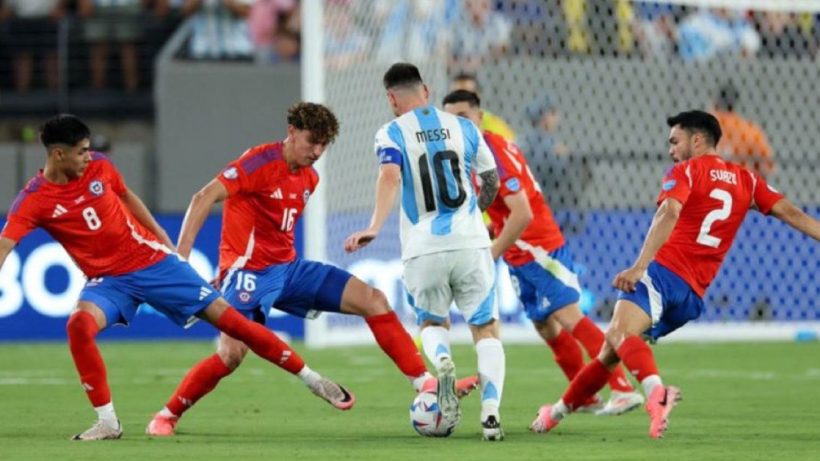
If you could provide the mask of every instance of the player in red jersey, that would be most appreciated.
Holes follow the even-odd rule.
[[[483,135],[495,158],[501,183],[498,195],[488,209],[493,233],[496,237],[491,248],[493,259],[503,257],[509,268],[511,277],[527,315],[533,323],[538,333],[552,350],[556,362],[570,381],[584,366],[582,345],[590,358],[596,358],[604,343],[604,333],[579,309],[580,287],[577,276],[573,271],[572,256],[552,213],[531,173],[524,155],[515,144],[492,132],[484,131]],[[584,406],[584,410],[596,411],[602,415],[619,415],[640,406],[644,400],[634,389],[620,368],[616,368],[609,381],[613,396],[605,406],[596,394]],[[445,111],[464,117],[476,123],[481,120],[480,99],[476,94],[465,90],[455,90],[442,100]]]
[[[294,246],[294,227],[319,179],[313,166],[338,133],[338,124],[334,114],[325,106],[305,102],[289,107],[287,137],[284,141],[262,145],[249,149],[224,169],[194,197],[188,209],[179,239],[179,253],[187,257],[199,230],[215,203],[225,201],[220,249],[220,285],[224,296],[247,317],[262,323],[271,307],[299,316],[310,318],[323,311],[363,316],[378,344],[416,388],[435,389],[435,379],[429,374],[413,341],[390,306],[384,294],[343,270],[330,265],[298,258]],[[241,341],[223,334],[219,340],[217,353],[197,364],[187,374],[165,406],[148,425],[146,433],[158,436],[171,436],[181,415],[241,364],[249,347]],[[461,383],[463,393],[475,386],[475,377]]]
[[[820,222],[797,208],[756,174],[738,165],[726,162],[714,152],[721,135],[720,123],[711,115],[701,111],[689,111],[670,117],[669,154],[676,163],[665,175],[657,201],[658,208],[638,258],[631,267],[617,274],[612,283],[620,292],[606,337],[606,344],[597,359],[589,363],[573,380],[557,404],[542,406],[530,430],[546,433],[605,384],[613,368],[621,361],[641,383],[647,398],[646,408],[650,418],[649,437],[660,438],[667,429],[669,414],[680,398],[679,388],[663,385],[652,352],[640,335],[656,339],[673,331],[699,316],[703,309],[703,296],[725,257],[747,212],[751,209],[774,216],[814,239],[820,240]]]
[[[180,326],[186,326],[201,318],[225,333],[242,340],[257,354],[276,365],[302,378],[312,391],[339,409],[348,409],[354,400],[346,390],[309,369],[293,350],[267,329],[248,320],[234,309],[185,262],[174,253],[168,237],[138,197],[127,188],[115,167],[103,154],[89,152],[89,130],[78,118],[62,114],[46,122],[42,127],[41,140],[48,152],[45,167],[32,179],[14,201],[0,237],[0,267],[19,240],[37,227],[42,227],[63,246],[89,279],[67,323],[69,347],[83,387],[98,415],[98,420],[91,428],[73,437],[74,440],[96,440],[121,438],[122,427],[115,413],[107,381],[105,365],[95,342],[97,333],[111,325],[129,323],[141,303],[147,302]]]

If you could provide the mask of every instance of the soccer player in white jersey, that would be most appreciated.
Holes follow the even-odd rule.
[[[478,128],[471,121],[439,110],[428,102],[429,92],[416,66],[406,63],[396,63],[386,72],[383,80],[390,106],[397,118],[382,127],[376,135],[375,150],[380,164],[375,207],[368,229],[351,234],[345,242],[345,249],[351,252],[363,247],[377,237],[391,211],[397,193],[401,188],[401,242],[405,284],[420,325],[424,352],[437,369],[439,376],[438,398],[443,418],[457,419],[460,412],[454,390],[455,372],[448,335],[450,306],[454,302],[464,316],[472,333],[478,358],[478,371],[482,392],[481,422],[483,438],[491,441],[503,439],[499,411],[505,372],[505,355],[498,331],[498,309],[495,292],[494,264],[490,251],[491,243],[481,215],[495,198],[499,185],[494,159]],[[471,185],[471,176],[474,170],[483,184],[477,196]]]

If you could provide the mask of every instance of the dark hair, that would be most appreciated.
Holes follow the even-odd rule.
[[[714,102],[715,108],[722,110],[733,111],[737,101],[739,98],[739,92],[733,83],[730,81],[720,87]]]
[[[480,107],[480,99],[477,94],[466,90],[456,90],[451,92],[443,98],[442,105],[458,103],[462,102],[466,102],[472,107]]]
[[[457,81],[468,80],[474,82],[476,90],[480,92],[481,88],[479,83],[475,74],[466,72],[461,72],[457,74],[452,78],[453,82]]]
[[[677,125],[691,134],[693,132],[699,132],[705,134],[709,143],[713,146],[717,145],[722,135],[721,127],[717,119],[712,115],[706,112],[698,110],[685,111],[671,117],[667,118],[667,123],[670,128]]]
[[[313,143],[328,144],[333,142],[337,135],[339,130],[339,125],[336,117],[330,109],[323,105],[309,102],[301,102],[293,105],[288,109],[287,118],[287,123],[301,130],[308,130],[311,134]]]
[[[40,139],[43,145],[47,148],[55,144],[64,144],[70,146],[74,146],[85,139],[90,138],[90,130],[80,119],[75,116],[68,114],[61,114],[46,121],[40,128]]]
[[[396,63],[391,66],[384,75],[383,82],[385,89],[390,89],[401,86],[406,87],[418,85],[423,83],[419,70],[415,65],[408,63]]]

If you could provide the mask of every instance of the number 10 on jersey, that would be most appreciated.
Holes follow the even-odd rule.
[[[438,190],[438,197],[441,203],[450,208],[457,208],[465,201],[466,195],[461,176],[461,167],[457,153],[450,150],[436,152],[432,157],[432,162]],[[418,160],[419,172],[424,198],[426,212],[433,212],[436,208],[436,202],[428,161],[428,156],[425,152]],[[448,185],[454,184],[457,191],[456,196],[452,198]]]

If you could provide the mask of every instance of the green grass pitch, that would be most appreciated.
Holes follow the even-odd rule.
[[[672,414],[668,436],[658,442],[647,437],[648,419],[642,409],[620,417],[570,416],[553,434],[535,435],[526,430],[539,405],[558,398],[566,384],[545,346],[507,346],[507,376],[502,406],[502,421],[507,437],[501,444],[481,442],[478,421],[479,400],[474,394],[463,401],[463,419],[455,434],[447,439],[426,439],[416,435],[409,424],[408,407],[414,395],[409,385],[376,346],[311,351],[297,346],[313,368],[351,387],[359,403],[349,412],[337,411],[313,395],[295,379],[254,356],[187,414],[178,427],[179,435],[168,439],[149,438],[143,431],[152,414],[161,407],[187,369],[196,361],[213,352],[212,342],[103,342],[100,347],[107,363],[115,405],[126,431],[122,440],[101,442],[70,442],[68,436],[87,428],[96,418],[80,388],[65,344],[0,344],[0,460],[82,460],[86,461],[254,459],[283,460],[517,460],[540,459],[562,460],[665,459],[820,460],[820,346],[816,343],[713,344],[661,344],[654,348],[665,382],[681,387],[684,399]],[[455,356],[460,375],[475,372],[475,355],[470,347],[456,347]]]

